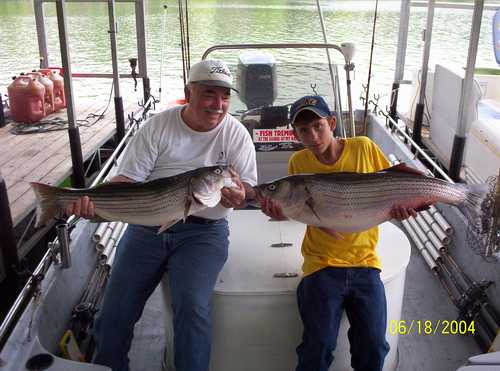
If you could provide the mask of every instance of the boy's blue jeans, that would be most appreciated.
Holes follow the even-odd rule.
[[[95,326],[96,354],[93,362],[111,367],[115,371],[128,371],[128,354],[133,336],[134,325],[140,318],[146,302],[160,281],[164,273],[168,273],[172,303],[173,314],[175,354],[174,358],[177,371],[208,371],[211,343],[211,299],[217,277],[227,258],[229,229],[226,219],[222,219],[212,224],[177,223],[162,234],[157,234],[157,228],[130,225],[119,244],[101,308]],[[158,318],[158,325],[163,325],[163,318]]]
[[[332,353],[336,347],[337,337],[341,318],[344,309],[350,324],[348,332],[351,355],[351,365],[355,371],[382,371],[385,357],[389,350],[389,345],[385,339],[386,329],[386,302],[384,286],[380,279],[380,273],[377,269],[369,268],[345,268],[327,267],[303,278],[297,290],[298,305],[304,328],[302,343],[297,347],[298,365],[295,371],[327,371],[333,360]]]

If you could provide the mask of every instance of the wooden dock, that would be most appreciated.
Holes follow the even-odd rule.
[[[72,163],[67,129],[43,133],[20,135],[14,135],[10,131],[13,125],[9,124],[0,129],[0,171],[6,183],[13,223],[14,227],[35,208],[36,202],[34,193],[28,183],[34,181],[55,185],[59,184],[72,173]],[[88,159],[106,142],[115,134],[116,128],[114,107],[112,102],[103,118],[91,126],[80,126],[79,130],[84,161]],[[107,102],[85,102],[76,107],[76,116],[78,120],[86,118],[89,113],[100,114],[105,109]],[[66,121],[67,117],[65,109],[44,118],[43,121],[58,117]],[[124,109],[125,115],[138,109],[137,103],[124,103]],[[95,119],[89,119],[89,123],[94,123]]]

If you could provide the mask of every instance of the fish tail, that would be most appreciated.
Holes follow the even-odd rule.
[[[491,247],[498,245],[498,222],[500,215],[500,191],[498,181],[498,177],[490,177],[487,182],[483,184],[471,185],[466,186],[466,195],[465,202],[459,208],[465,216],[469,222],[467,233],[468,238],[472,244],[478,246],[482,252],[487,250]]]
[[[43,226],[50,220],[55,217],[59,215],[62,211],[57,201],[58,188],[44,184],[33,182],[29,182],[35,193],[37,199],[36,216],[36,223],[35,227]]]

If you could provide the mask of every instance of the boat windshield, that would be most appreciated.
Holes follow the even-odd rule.
[[[346,80],[342,65],[332,65],[332,70],[335,82],[335,92],[328,63],[298,63],[282,62],[274,58],[271,53],[253,52],[243,52],[239,57],[237,63],[228,64],[233,76],[234,84],[240,93],[233,95],[231,102],[231,114],[239,119],[247,128],[253,139],[257,151],[279,151],[294,150],[302,148],[293,135],[289,120],[289,108],[292,103],[299,98],[306,95],[322,95],[328,103],[333,115],[338,116],[338,112],[342,112],[342,105],[347,106]]]

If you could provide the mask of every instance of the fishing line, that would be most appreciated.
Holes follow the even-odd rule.
[[[367,123],[368,107],[369,93],[371,77],[372,66],[373,54],[375,38],[375,34],[377,18],[378,10],[378,0],[376,0],[374,17],[372,33],[371,49],[370,54],[370,58],[368,75],[367,82],[367,87],[365,103],[364,117],[363,121],[364,129],[364,133],[368,132],[367,131]]]

